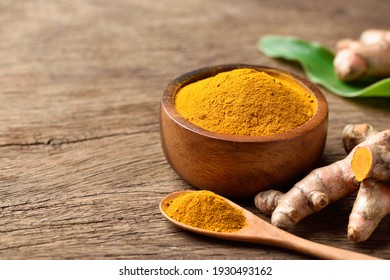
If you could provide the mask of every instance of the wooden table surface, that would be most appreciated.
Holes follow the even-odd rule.
[[[173,171],[162,153],[159,130],[159,106],[163,90],[169,81],[181,74],[204,66],[233,63],[246,63],[273,66],[304,76],[299,64],[269,58],[258,51],[256,45],[260,37],[267,34],[291,35],[320,42],[331,49],[341,37],[358,37],[363,30],[370,28],[389,28],[390,1],[386,0],[370,1],[320,1],[251,1],[176,1],[172,0],[154,1],[123,0],[119,1],[23,1],[1,0],[0,8],[0,259],[312,259],[305,255],[276,247],[229,242],[196,235],[176,228],[164,219],[158,209],[159,201],[170,192],[192,188]],[[307,218],[291,231],[310,240],[383,258],[390,259],[390,216],[384,219],[368,242],[356,244],[347,239],[346,228],[354,194]],[[329,132],[325,150],[319,164],[324,165],[345,157],[340,132],[346,124],[368,122],[381,131],[390,127],[390,99],[344,99],[321,88],[330,104]],[[257,214],[252,199],[236,201]]]

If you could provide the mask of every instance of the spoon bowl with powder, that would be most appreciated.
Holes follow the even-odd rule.
[[[375,257],[355,252],[329,246],[307,240],[287,232],[274,226],[233,202],[216,194],[212,194],[212,198],[217,198],[219,204],[221,200],[236,211],[239,211],[245,222],[243,224],[240,218],[231,220],[230,218],[228,222],[223,222],[213,219],[208,219],[208,214],[219,216],[224,220],[224,215],[217,215],[220,213],[204,212],[200,208],[198,213],[196,207],[191,206],[191,216],[199,214],[201,218],[197,220],[203,219],[207,220],[207,226],[203,226],[201,220],[199,223],[200,227],[196,226],[193,221],[182,219],[186,222],[181,222],[177,216],[173,215],[169,208],[174,204],[175,200],[179,199],[185,195],[189,196],[198,192],[186,190],[172,193],[162,199],[159,206],[162,214],[169,221],[182,229],[199,234],[227,240],[246,242],[265,245],[269,245],[284,248],[295,251],[321,259],[333,259],[358,260],[379,259]],[[206,201],[210,201],[210,198],[206,197],[201,200],[198,199],[194,205],[200,205]],[[220,231],[222,225],[229,225],[232,230],[226,228]],[[188,205],[189,200],[183,200],[182,206]],[[226,207],[222,206],[218,206],[222,211],[226,211]],[[186,209],[175,208],[176,213]],[[238,228],[231,225],[235,223],[238,224]],[[213,222],[219,225],[213,228]],[[238,215],[230,211],[230,215]],[[207,210],[207,207],[202,208]]]
[[[231,64],[203,68],[181,75],[168,84],[163,94],[160,112],[160,128],[162,149],[169,164],[187,182],[200,189],[210,190],[229,197],[250,197],[265,189],[274,188],[284,188],[292,185],[312,169],[322,154],[327,136],[328,120],[328,105],[324,96],[316,86],[300,76],[270,67],[244,64]]]

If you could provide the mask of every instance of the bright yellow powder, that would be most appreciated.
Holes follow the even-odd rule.
[[[246,225],[246,221],[245,216],[242,211],[229,204],[225,199],[210,191],[203,190],[199,191],[189,192],[182,195],[167,203],[165,212],[174,219],[187,225],[213,231],[222,232],[231,232],[239,230]]]
[[[223,134],[242,135],[271,135],[288,131],[302,125],[312,118],[315,112],[315,100],[313,95],[297,83],[286,79],[279,79],[268,74],[251,69],[244,68],[220,73],[215,76],[198,81],[185,86],[175,95],[175,106],[178,112],[186,119],[198,126],[207,130]]]

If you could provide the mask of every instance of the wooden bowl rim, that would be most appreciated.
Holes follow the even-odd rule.
[[[255,143],[260,142],[281,141],[296,138],[311,131],[320,125],[324,120],[328,118],[328,104],[326,98],[317,86],[300,76],[278,68],[260,65],[248,64],[224,64],[222,65],[210,66],[197,69],[180,75],[169,83],[164,91],[161,103],[161,109],[165,111],[169,118],[177,124],[187,130],[205,137],[226,141]],[[219,73],[240,68],[248,68],[266,72],[271,72],[277,75],[284,75],[291,78],[300,84],[313,94],[317,102],[317,110],[313,117],[308,121],[302,125],[284,133],[260,136],[238,135],[223,134],[207,130],[196,125],[186,119],[181,115],[177,111],[174,104],[174,97],[179,90],[186,85],[215,75]]]

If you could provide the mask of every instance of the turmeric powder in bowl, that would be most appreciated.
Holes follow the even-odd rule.
[[[161,100],[160,113],[160,124],[161,146],[168,162],[180,177],[190,184],[200,189],[205,189],[227,197],[250,197],[256,195],[259,191],[271,188],[278,189],[286,188],[312,169],[323,152],[327,136],[328,120],[328,105],[325,97],[317,87],[306,79],[279,69],[264,66],[241,64],[232,64],[206,67],[182,74],[167,84]]]
[[[314,96],[295,81],[273,76],[267,73],[247,68],[240,68],[218,74],[214,76],[191,83],[183,87],[176,93],[174,102],[176,110],[187,120],[204,129],[222,134],[256,136],[269,135],[284,133],[302,125],[311,119],[315,113],[317,104]]]

